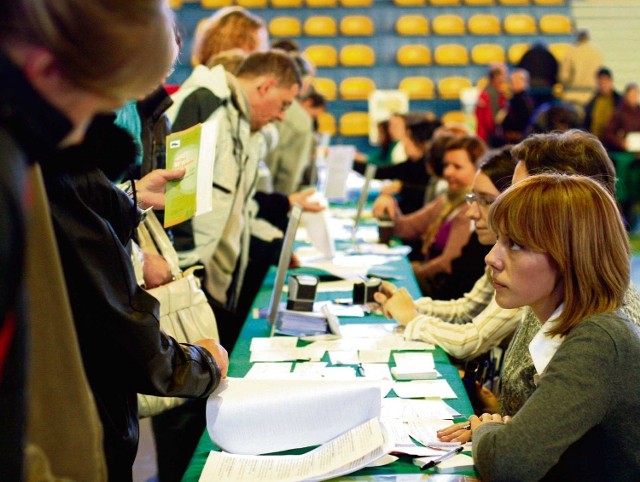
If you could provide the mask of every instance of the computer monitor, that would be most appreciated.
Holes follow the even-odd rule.
[[[296,232],[299,225],[302,212],[302,207],[298,205],[294,205],[291,211],[279,259],[275,281],[268,312],[267,319],[271,326],[271,336],[274,335],[276,328],[276,322],[287,272],[290,264]]]

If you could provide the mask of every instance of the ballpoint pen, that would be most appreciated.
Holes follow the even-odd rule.
[[[435,467],[435,466],[451,457],[452,457],[462,452],[464,447],[462,445],[426,463],[420,467],[420,470],[424,470]]]

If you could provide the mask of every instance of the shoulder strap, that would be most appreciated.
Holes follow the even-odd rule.
[[[150,210],[147,214],[143,222],[146,229],[153,240],[159,252],[167,262],[169,265],[172,275],[177,278],[181,276],[181,271],[178,260],[178,256],[167,234],[154,213]]]

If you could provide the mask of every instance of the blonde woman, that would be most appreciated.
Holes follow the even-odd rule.
[[[496,302],[506,310],[528,306],[543,325],[528,346],[536,369],[535,392],[512,419],[490,414],[470,418],[474,447],[474,462],[483,480],[636,480],[640,469],[640,430],[635,422],[640,396],[640,332],[618,309],[622,306],[630,277],[629,250],[627,235],[613,197],[599,184],[589,178],[556,174],[540,174],[517,183],[499,197],[490,210],[489,225],[499,240],[486,258],[496,291]]]

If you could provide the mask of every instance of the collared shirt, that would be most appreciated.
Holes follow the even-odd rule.
[[[558,307],[547,321],[543,323],[539,331],[533,338],[529,344],[529,351],[538,376],[542,374],[564,340],[564,336],[555,335],[550,337],[549,332],[557,326],[557,319],[561,313],[564,307],[564,303]],[[537,384],[537,380],[534,380]]]
[[[497,305],[491,278],[488,271],[477,281],[472,290],[459,299],[447,301],[433,300],[427,297],[417,300],[416,305],[420,314],[407,325],[404,334],[405,339],[416,339],[439,345],[448,353],[459,359],[472,358],[486,352],[497,345],[515,330],[522,317],[522,309],[502,309]]]

